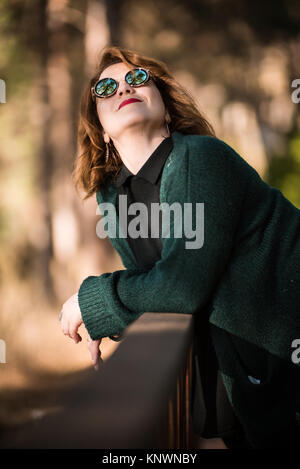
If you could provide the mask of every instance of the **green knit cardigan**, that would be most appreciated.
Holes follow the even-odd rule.
[[[117,236],[109,239],[119,254],[126,269],[100,275],[87,277],[80,286],[78,296],[84,324],[91,338],[95,339],[118,334],[145,312],[200,314],[206,306],[211,304],[210,323],[225,333],[239,338],[265,351],[268,360],[286,363],[297,383],[298,393],[300,364],[292,362],[293,340],[300,337],[300,212],[280,191],[264,182],[255,170],[230,146],[216,137],[199,135],[187,135],[176,131],[172,133],[173,147],[163,169],[160,192],[160,201],[168,204],[179,203],[184,211],[184,203],[204,203],[204,242],[201,248],[186,249],[189,237],[174,237],[174,220],[171,216],[170,237],[162,237],[163,248],[160,259],[151,270],[141,270],[137,265],[127,239],[123,237],[117,218]],[[241,379],[231,361],[237,357],[230,353],[230,344],[220,339],[215,345],[219,356],[224,383],[234,409],[239,408],[233,397],[234,382]],[[117,188],[112,182],[96,194],[101,214],[110,217],[101,204],[107,201],[116,206]],[[256,437],[249,430],[254,446],[259,446],[272,427]],[[286,398],[293,402],[293,408],[289,415],[295,417],[296,383],[291,392]],[[236,410],[240,418],[244,418],[243,410]],[[282,423],[282,429],[291,421]]]

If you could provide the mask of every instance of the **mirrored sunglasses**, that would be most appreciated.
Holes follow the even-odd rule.
[[[119,85],[119,82],[112,78],[103,78],[98,81],[91,89],[92,95],[94,97],[104,98],[109,97],[116,93]],[[134,68],[133,71],[128,71],[125,76],[125,80],[130,86],[134,87],[138,87],[143,85],[149,80],[150,76],[150,72],[148,69],[140,68]]]

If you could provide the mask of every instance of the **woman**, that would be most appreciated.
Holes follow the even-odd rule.
[[[103,51],[98,68],[82,98],[78,141],[83,151],[76,162],[74,173],[75,185],[85,190],[86,198],[95,194],[103,216],[109,202],[116,210],[117,216],[107,216],[107,228],[113,245],[119,253],[126,269],[86,278],[77,292],[63,305],[61,323],[62,331],[76,342],[82,340],[77,330],[83,322],[90,336],[89,347],[96,365],[98,360],[101,338],[108,336],[113,339],[145,311],[169,312],[193,314],[195,318],[195,369],[193,387],[193,421],[197,433],[202,436],[200,447],[232,448],[287,447],[300,443],[300,433],[297,421],[299,387],[299,366],[291,360],[293,340],[300,337],[299,311],[297,305],[300,301],[300,212],[278,190],[267,185],[250,165],[228,145],[217,138],[211,126],[198,110],[189,94],[176,82],[162,62],[116,47],[108,47]],[[154,216],[149,208],[158,202],[167,207],[179,206],[179,218],[169,218],[168,223]],[[188,241],[191,216],[184,213],[188,203],[196,213],[196,241]],[[137,224],[129,210],[137,201],[145,208]],[[204,423],[198,402],[200,381],[203,388],[206,418]],[[149,227],[158,229],[160,235],[155,237]],[[174,233],[178,227],[182,228],[181,237]],[[119,235],[128,228],[128,238]],[[117,226],[117,234],[113,234],[113,226]]]

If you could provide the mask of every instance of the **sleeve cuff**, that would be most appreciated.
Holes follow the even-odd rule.
[[[85,279],[80,286],[78,293],[78,300],[84,324],[92,340],[96,340],[105,337],[120,334],[126,326],[117,315],[112,313],[110,305],[106,303],[105,299],[111,297],[110,292],[113,288],[112,281],[109,273],[98,276],[90,276]]]

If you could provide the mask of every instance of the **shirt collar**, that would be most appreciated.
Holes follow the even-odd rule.
[[[118,187],[125,183],[126,179],[130,176],[142,177],[151,183],[155,184],[159,176],[165,162],[173,147],[172,135],[170,135],[161,142],[153,152],[135,176],[123,163],[120,170],[115,179],[115,185]]]

